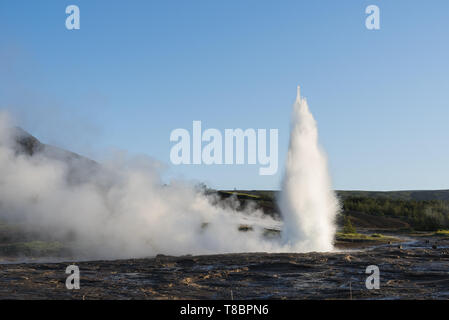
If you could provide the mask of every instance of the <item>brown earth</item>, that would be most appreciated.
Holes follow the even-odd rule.
[[[161,256],[145,259],[52,263],[30,263],[0,264],[0,299],[230,299],[232,293],[233,299],[449,299],[449,240],[434,238],[420,238],[408,243],[403,243],[400,249],[397,244],[379,246],[368,249],[326,253],[251,253],[177,257]],[[69,264],[75,264],[80,267],[81,281],[81,290],[67,290],[65,284],[66,277],[65,270]],[[365,272],[368,265],[377,265],[380,270],[380,290],[369,290],[364,286],[367,276]],[[436,243],[436,249],[431,247]]]

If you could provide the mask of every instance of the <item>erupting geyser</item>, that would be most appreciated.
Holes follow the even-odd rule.
[[[306,99],[301,97],[298,85],[297,95],[292,114],[292,125],[284,179],[280,199],[280,207],[284,222],[282,233],[282,241],[294,251],[329,251],[333,249],[333,243],[335,232],[335,220],[338,209],[338,201],[331,187],[331,183],[327,167],[327,158],[318,143],[318,133],[315,119],[309,109]]]

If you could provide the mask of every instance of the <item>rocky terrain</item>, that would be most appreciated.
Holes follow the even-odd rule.
[[[100,261],[44,263],[16,263],[12,261],[0,265],[0,299],[267,299],[449,299],[449,240],[439,240],[433,237],[416,239],[400,244],[387,244],[368,248],[328,253],[282,253],[278,254],[254,253],[172,257],[160,255],[154,258],[107,261]],[[69,264],[76,264],[80,270],[80,290],[68,290],[65,285],[66,277],[65,270]],[[367,290],[364,283],[369,275],[365,273],[368,265],[377,265],[380,270],[380,289]]]

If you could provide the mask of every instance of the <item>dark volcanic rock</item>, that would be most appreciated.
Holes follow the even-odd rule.
[[[74,262],[61,263],[52,263],[6,264],[0,265],[0,298],[5,299],[185,299],[230,299],[232,289],[233,299],[349,299],[352,295],[352,299],[449,299],[449,254],[446,241],[437,249],[426,248],[424,241],[405,244],[402,250],[392,246],[385,245],[369,250],[326,253],[282,253],[276,254],[252,253],[175,257],[159,255],[155,258],[106,261],[75,262],[79,266],[81,275],[81,290],[68,290],[65,286],[65,268]],[[368,265],[377,265],[380,270],[380,290],[368,290],[365,285],[367,276],[366,269]]]

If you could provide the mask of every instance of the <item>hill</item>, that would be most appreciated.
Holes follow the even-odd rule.
[[[392,191],[388,192],[368,191],[336,191],[337,195],[340,200],[341,211],[336,222],[341,226],[344,216],[348,216],[353,224],[358,228],[387,229],[394,229],[435,230],[449,228],[449,190],[424,190],[422,191]],[[279,191],[235,190],[222,190],[217,192],[223,200],[232,196],[239,200],[242,208],[252,203],[255,207],[276,218],[281,218],[281,214],[277,206],[276,201]]]
[[[438,200],[449,201],[449,189],[447,190],[420,190],[398,191],[369,191],[347,190],[336,190],[337,195],[340,199],[355,198],[357,197],[364,198],[399,200],[409,201],[412,200],[420,201],[429,200]],[[230,193],[235,193],[238,195],[247,195],[260,198],[273,200],[279,192],[278,190],[222,190],[219,192]]]
[[[337,191],[338,196],[343,199],[351,197],[377,198],[393,200],[403,200],[407,201],[414,200],[418,201],[429,200],[440,200],[449,201],[449,190],[411,190],[409,191]]]
[[[35,137],[17,126],[13,135],[15,139],[15,149],[17,153],[25,154],[31,156],[42,154],[51,161],[51,160],[60,161],[66,164],[68,169],[67,176],[68,182],[71,183],[81,182],[86,179],[87,179],[100,169],[100,165],[96,162],[90,159],[70,151],[50,145],[42,143]]]

